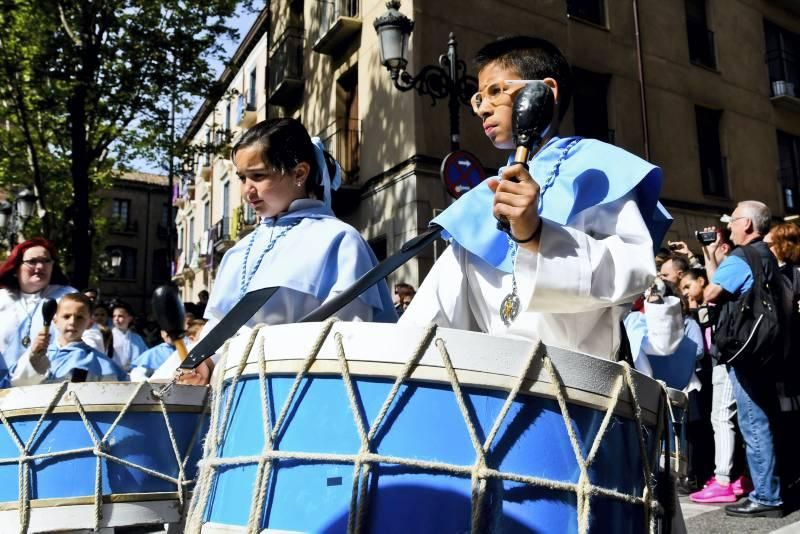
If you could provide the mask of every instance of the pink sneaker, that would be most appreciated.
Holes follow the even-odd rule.
[[[694,502],[699,503],[731,503],[735,502],[739,499],[734,493],[732,485],[723,486],[714,480],[713,482],[702,489],[690,495],[690,499]]]
[[[730,484],[731,485],[733,492],[736,497],[740,497],[748,494],[754,489],[751,480],[747,477],[741,476]]]

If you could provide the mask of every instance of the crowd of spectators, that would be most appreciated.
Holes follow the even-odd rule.
[[[717,234],[715,241],[688,246],[682,241],[670,242],[655,257],[660,282],[651,290],[663,302],[664,296],[677,293],[682,300],[683,322],[670,328],[682,328],[683,342],[690,346],[682,356],[678,351],[647,353],[646,363],[637,362],[637,368],[688,394],[689,400],[686,435],[688,442],[688,472],[679,482],[679,490],[697,503],[725,503],[727,515],[746,517],[781,517],[788,491],[800,478],[800,470],[784,430],[786,421],[797,414],[800,374],[795,358],[797,351],[800,284],[800,226],[790,222],[773,225],[768,208],[760,202],[746,201],[740,203],[732,214],[723,218],[728,228],[711,227],[700,230]],[[748,299],[757,284],[764,303],[772,302],[762,323],[732,357],[729,344],[719,348],[718,328],[743,328],[754,307]],[[769,358],[756,354],[757,337],[764,336],[770,308],[779,325],[779,331],[772,338]],[[634,342],[640,338],[632,313],[625,322],[635,359],[637,349],[644,353]],[[692,347],[697,348],[689,378],[682,372]]]

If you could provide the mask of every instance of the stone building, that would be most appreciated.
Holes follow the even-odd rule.
[[[102,267],[99,286],[103,300],[118,298],[129,303],[137,313],[145,317],[150,313],[150,297],[156,287],[170,280],[169,260],[167,250],[167,229],[170,197],[167,176],[136,172],[127,172],[115,180],[112,188],[97,193],[103,199],[101,214],[109,220],[110,228],[104,251],[101,251]]]
[[[778,219],[800,213],[800,62],[800,4],[794,0],[688,0],[677,2],[578,0],[548,0],[537,2],[478,0],[405,0],[400,10],[415,21],[407,70],[413,76],[446,52],[449,32],[454,32],[470,75],[476,75],[469,59],[488,40],[507,34],[535,34],[558,44],[574,67],[578,86],[561,133],[601,138],[649,159],[664,169],[662,200],[676,219],[668,238],[692,240],[694,229],[713,223],[744,199],[764,200]],[[176,203],[180,255],[177,278],[188,301],[213,283],[213,270],[222,252],[251,228],[254,216],[241,206],[236,178],[225,152],[245,128],[269,116],[295,116],[324,141],[346,170],[345,186],[334,203],[338,214],[361,231],[379,256],[390,254],[427,226],[434,213],[451,203],[439,177],[439,166],[450,148],[448,102],[396,89],[382,65],[373,21],[387,10],[379,0],[274,0],[258,17],[219,81],[229,89],[222,98],[207,98],[183,138],[201,151],[189,163]],[[467,106],[460,106],[461,147],[474,153],[490,173],[506,160],[486,139],[478,120]],[[443,245],[439,243],[391,277],[418,286]]]

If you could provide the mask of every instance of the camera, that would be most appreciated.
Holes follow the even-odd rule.
[[[709,245],[713,243],[717,240],[717,231],[695,231],[695,237],[701,244],[705,246]]]

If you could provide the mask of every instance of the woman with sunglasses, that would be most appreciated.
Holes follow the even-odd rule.
[[[59,299],[64,295],[78,291],[69,285],[66,277],[59,267],[55,247],[46,239],[38,237],[23,242],[15,247],[0,268],[0,358],[0,383],[4,380],[8,370],[28,348],[43,326],[41,304],[45,298]]]

